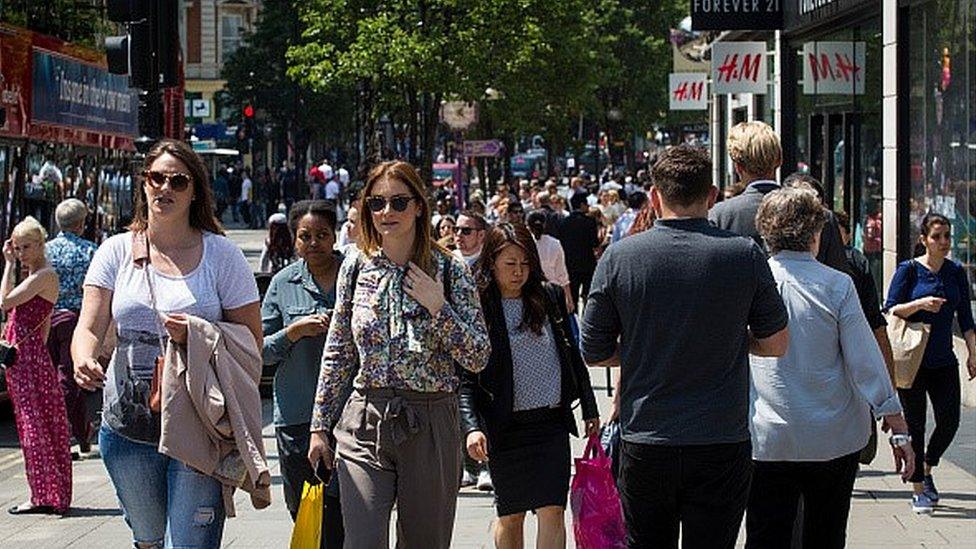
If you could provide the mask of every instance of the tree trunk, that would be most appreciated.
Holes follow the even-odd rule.
[[[418,125],[420,118],[420,108],[418,101],[417,93],[411,89],[408,93],[408,121],[409,119],[408,134],[409,143],[407,161],[416,166],[418,162]]]
[[[363,79],[360,84],[360,91],[359,95],[360,107],[359,112],[360,118],[359,123],[364,140],[364,153],[357,168],[357,176],[361,181],[365,181],[371,168],[380,161],[380,149],[378,137],[376,130],[375,96],[374,83],[369,79]]]
[[[439,109],[441,98],[441,94],[434,94],[424,93],[422,97],[422,101],[421,105],[423,109],[422,119],[423,121],[422,127],[423,131],[422,154],[420,170],[422,180],[426,182],[432,182],[434,149],[436,139],[439,120]]]

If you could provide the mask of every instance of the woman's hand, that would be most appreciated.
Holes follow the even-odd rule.
[[[181,345],[185,345],[187,341],[188,327],[188,322],[186,314],[180,313],[174,313],[172,314],[163,314],[164,325],[172,341]]]
[[[311,433],[308,455],[308,459],[313,471],[317,470],[318,464],[321,461],[326,468],[331,470],[333,466],[334,457],[325,431],[316,431]]]
[[[942,306],[946,300],[942,298],[931,296],[916,299],[917,307],[921,310],[927,311],[933,313],[938,313]]]
[[[428,310],[432,316],[437,314],[443,306],[446,301],[442,282],[439,278],[435,279],[431,277],[413,262],[410,262],[404,283],[404,289],[408,295],[414,299]]]
[[[600,428],[600,421],[599,417],[584,420],[584,433],[587,438],[594,436],[599,434]]]
[[[297,320],[288,326],[286,330],[286,336],[292,343],[306,337],[313,337],[324,334],[328,331],[330,319],[329,315],[317,314],[313,314]]]
[[[914,472],[915,466],[915,455],[912,447],[910,444],[902,447],[892,446],[892,450],[895,466],[895,472],[900,474],[903,482],[908,482]]]
[[[469,456],[473,459],[479,462],[486,462],[489,460],[487,450],[487,439],[483,432],[479,431],[471,431],[466,438],[466,446]]]
[[[967,362],[967,367],[970,381],[976,378],[976,353],[970,351]]]
[[[3,252],[4,258],[7,264],[12,264],[16,259],[11,238],[7,239],[4,243],[3,248]]]
[[[93,357],[89,357],[83,361],[74,363],[74,379],[77,385],[88,391],[93,391],[103,387],[105,378],[104,370],[100,363]]]

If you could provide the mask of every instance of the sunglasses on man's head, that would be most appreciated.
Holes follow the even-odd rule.
[[[150,170],[145,170],[142,174],[146,182],[156,189],[162,188],[164,184],[169,183],[170,188],[176,192],[181,192],[186,190],[192,180],[191,176],[185,173],[179,172],[168,173]]]
[[[405,211],[408,206],[415,198],[409,195],[398,195],[388,198],[376,195],[368,197],[365,201],[367,206],[372,212],[377,213],[383,211],[386,207],[388,202],[394,211],[401,212]]]

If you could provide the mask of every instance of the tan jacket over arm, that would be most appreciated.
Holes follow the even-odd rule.
[[[266,459],[262,436],[262,410],[259,389],[262,359],[251,332],[246,326],[223,322],[212,323],[190,315],[186,349],[170,341],[162,378],[162,424],[159,451],[223,483],[225,511],[228,517],[234,517],[233,490],[240,487],[250,493],[253,506],[259,510],[270,505],[270,474]]]

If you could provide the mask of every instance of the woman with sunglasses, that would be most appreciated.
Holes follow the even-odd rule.
[[[253,274],[240,249],[226,237],[214,214],[214,200],[205,165],[186,143],[162,139],[148,151],[129,232],[107,239],[94,256],[85,281],[82,306],[72,345],[76,382],[87,391],[103,387],[103,425],[99,433],[99,449],[137,547],[219,547],[225,518],[221,483],[157,451],[162,418],[149,404],[155,362],[166,339],[185,345],[188,334],[188,314],[213,322],[222,321],[246,325],[253,334],[257,353],[262,340],[259,297]],[[114,319],[117,341],[108,369],[103,369],[97,360],[100,344]]]
[[[531,510],[539,516],[538,548],[560,548],[566,545],[564,516],[570,477],[570,434],[578,435],[571,404],[579,399],[587,437],[598,433],[599,415],[589,376],[577,346],[571,343],[571,331],[564,292],[560,287],[546,282],[533,236],[524,225],[503,223],[489,230],[482,254],[474,268],[480,289],[480,299],[486,316],[492,350],[487,367],[479,374],[465,374],[461,392],[462,421],[469,455],[475,460],[488,463],[496,496],[495,503],[499,518],[494,533],[496,547],[505,549],[522,547],[524,515]]]
[[[967,367],[969,380],[976,378],[976,338],[967,274],[961,265],[947,257],[951,246],[951,225],[949,219],[939,214],[929,213],[921,221],[919,240],[915,250],[916,257],[899,264],[891,282],[885,308],[890,313],[914,322],[922,322],[930,326],[930,333],[920,366],[911,388],[898,390],[908,425],[915,458],[912,505],[916,513],[931,514],[940,496],[933,480],[932,471],[952,441],[959,426],[961,390],[958,361],[953,351],[953,319],[957,320],[968,351]],[[935,424],[926,449],[925,442],[927,407],[926,394],[932,402]]]
[[[320,460],[338,473],[346,547],[388,547],[389,519],[394,503],[398,511],[397,546],[447,549],[451,542],[459,480],[461,439],[457,405],[458,369],[478,372],[485,366],[489,352],[488,338],[473,279],[465,265],[432,241],[429,203],[424,198],[424,186],[414,167],[404,162],[390,161],[372,168],[365,185],[359,249],[346,257],[338,275],[336,305],[327,335],[311,424],[312,435],[309,456],[314,468]],[[337,418],[335,458],[326,434]],[[354,374],[352,393],[346,402],[342,390]]]

